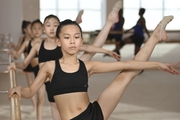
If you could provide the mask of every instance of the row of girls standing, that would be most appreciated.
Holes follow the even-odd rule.
[[[42,22],[38,19],[36,21],[35,19],[32,23],[29,21],[23,21],[22,26],[22,30],[24,35],[21,37],[20,38],[18,42],[18,45],[15,45],[15,44],[11,42],[9,45],[14,48],[15,51],[11,51],[10,53],[13,57],[14,59],[18,59],[21,55],[23,52],[26,58],[30,52],[32,47],[33,46],[37,43],[41,43],[42,42],[42,38],[41,37],[43,33],[43,26]],[[24,70],[23,70],[25,74],[29,85],[33,82],[35,77],[36,77],[39,70],[38,59],[37,53],[32,59],[30,63],[26,66]],[[32,101],[33,106],[33,110],[34,111],[30,112],[30,116],[36,116],[36,112],[37,114],[41,114],[42,113],[42,109],[44,100],[44,90],[43,86],[37,93],[37,99],[35,94],[31,99]]]

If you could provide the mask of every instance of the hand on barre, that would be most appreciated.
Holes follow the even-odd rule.
[[[13,94],[17,94],[18,95],[18,99],[21,100],[21,86],[16,86],[18,87],[10,88],[8,91],[8,98],[10,101],[10,97],[11,98]]]
[[[16,56],[17,52],[15,51],[9,51],[8,54],[11,55],[15,60],[16,58]]]
[[[11,63],[10,64],[8,67],[7,66],[8,72],[13,69],[16,70],[16,67],[15,62],[13,62]]]

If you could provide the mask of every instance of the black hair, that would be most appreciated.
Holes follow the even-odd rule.
[[[58,17],[52,14],[51,14],[47,16],[46,16],[44,20],[44,24],[45,22],[45,21],[51,18],[53,18],[57,19],[60,24],[60,21]]]
[[[56,36],[59,40],[60,36],[59,35],[61,31],[61,29],[65,26],[70,25],[74,25],[78,27],[80,31],[81,35],[82,38],[82,30],[78,23],[75,21],[69,20],[71,19],[67,19],[63,21],[62,21],[60,25],[58,27],[56,31]]]
[[[141,14],[144,14],[145,12],[145,8],[140,8],[140,10],[139,10]]]
[[[31,28],[35,23],[41,23],[39,24],[43,25],[41,21],[38,19],[34,20],[31,24]]]
[[[123,15],[123,9],[120,9],[118,13],[118,17],[119,17]]]
[[[32,22],[28,21],[23,20],[22,23],[21,30],[22,28],[22,33],[25,34],[24,29],[26,29],[29,24],[32,24],[30,23]]]

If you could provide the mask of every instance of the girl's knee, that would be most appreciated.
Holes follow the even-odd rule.
[[[38,104],[43,104],[45,99],[43,98],[45,97],[40,97],[42,98],[38,98]]]

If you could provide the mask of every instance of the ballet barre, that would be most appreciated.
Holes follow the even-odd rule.
[[[0,65],[9,65],[9,63],[5,62],[1,62]]]
[[[8,49],[4,49],[0,50],[0,52],[10,52],[10,50]]]
[[[15,92],[11,97],[10,100],[10,120],[21,120],[21,114],[20,105],[20,101],[18,96]],[[16,79],[15,74],[16,76],[15,69],[11,69],[10,71],[3,71],[3,73],[9,73],[10,81],[10,86],[11,88],[16,87]],[[7,61],[9,62],[1,62],[0,65],[8,65],[12,62],[11,57],[11,55],[8,55],[9,60]],[[0,91],[0,94],[8,94],[8,91]],[[6,52],[10,50],[7,49],[5,50],[1,50],[2,52]]]
[[[0,91],[0,94],[7,94],[9,92],[7,91]]]
[[[21,116],[20,105],[20,101],[18,95],[14,93],[10,99],[10,104],[11,102],[10,106],[11,110],[10,108],[10,120],[21,120]],[[9,75],[10,73],[10,86],[11,88],[16,87],[15,71],[14,69],[11,69]]]

